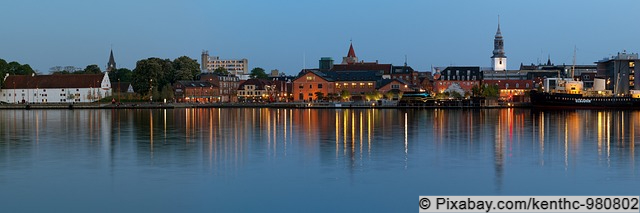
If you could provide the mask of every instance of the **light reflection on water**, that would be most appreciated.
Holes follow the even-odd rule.
[[[526,109],[452,110],[410,110],[348,109],[324,110],[302,109],[266,109],[97,110],[12,110],[0,111],[0,205],[5,209],[19,211],[63,211],[70,212],[157,211],[164,212],[187,211],[245,211],[264,210],[292,212],[304,209],[310,211],[415,211],[415,198],[419,195],[573,195],[634,194],[639,185],[635,150],[636,132],[640,126],[640,111],[534,111]]]

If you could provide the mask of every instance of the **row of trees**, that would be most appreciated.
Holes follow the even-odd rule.
[[[163,90],[170,89],[172,84],[181,80],[194,80],[200,72],[200,66],[197,61],[186,56],[182,56],[171,61],[170,59],[150,58],[141,60],[136,63],[136,67],[132,73],[132,80],[131,82],[134,90],[140,94],[153,94],[162,89]]]
[[[251,69],[249,76],[250,78],[261,79],[269,79],[269,77],[268,75],[263,68],[259,67],[258,67]],[[228,75],[230,74],[227,69],[226,69],[223,67],[218,67],[212,72],[219,75]]]
[[[13,75],[30,75],[36,73],[28,64],[21,64],[15,61],[7,63],[4,59],[0,59],[0,87],[3,86],[4,81],[4,77],[8,74]]]
[[[343,90],[339,93],[329,93],[325,95],[324,93],[320,92],[318,92],[314,93],[316,100],[331,101],[347,100],[351,99],[351,94],[348,90]],[[398,94],[392,92],[382,93],[378,91],[374,91],[370,92],[366,92],[363,97],[368,101],[375,101],[379,100],[383,98],[390,100],[396,97],[402,96],[402,93]]]
[[[99,66],[95,64],[94,64],[86,66],[87,67],[83,69],[78,67],[70,66],[55,66],[50,68],[50,73],[55,75],[58,74],[98,74],[102,73],[102,72]]]

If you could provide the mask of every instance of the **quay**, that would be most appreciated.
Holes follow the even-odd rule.
[[[41,110],[45,109],[58,110],[93,109],[163,109],[186,108],[288,108],[301,109],[305,108],[314,109],[367,109],[371,108],[380,109],[427,109],[431,108],[448,109],[476,109],[499,108],[526,108],[531,107],[531,103],[515,103],[487,105],[481,105],[465,104],[461,102],[438,105],[409,105],[405,106],[377,104],[374,102],[290,102],[264,103],[210,103],[206,104],[186,103],[151,103],[145,102],[143,103],[125,103],[121,104],[101,103],[84,103],[64,104],[60,103],[32,104],[0,104],[0,110]]]

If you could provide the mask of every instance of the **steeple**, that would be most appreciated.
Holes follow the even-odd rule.
[[[501,71],[506,70],[506,57],[504,49],[504,43],[502,33],[501,35],[500,20],[498,16],[498,25],[494,40],[494,47],[492,59],[492,66],[495,72],[496,71]]]
[[[348,57],[356,57],[354,49],[352,44],[351,42],[350,46],[347,56]]]
[[[343,57],[343,61],[342,64],[352,64],[357,63],[358,59],[356,55],[351,41],[350,46],[348,53],[346,57]]]
[[[116,69],[116,63],[114,58],[112,49],[111,48],[109,59],[107,66],[107,72],[111,71]]]

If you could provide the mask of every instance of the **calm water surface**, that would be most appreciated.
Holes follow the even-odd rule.
[[[418,195],[637,195],[640,184],[638,168],[640,158],[635,151],[640,139],[640,111],[561,111],[543,112],[524,109],[452,110],[390,110],[368,109],[359,110],[269,109],[177,109],[173,110],[0,110],[0,208],[6,212],[416,212]]]

